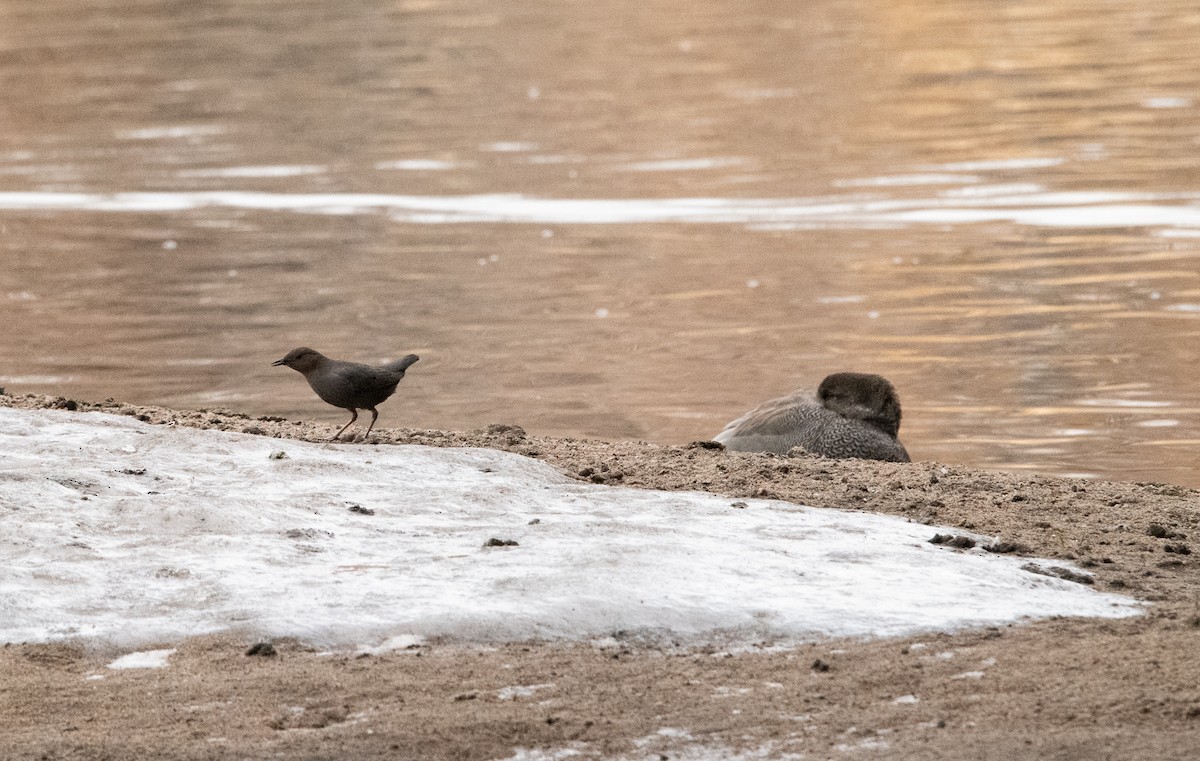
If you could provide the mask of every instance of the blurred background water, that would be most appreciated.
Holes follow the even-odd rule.
[[[271,0],[192,3],[166,0],[0,2],[0,383],[6,390],[342,421],[294,373],[268,364],[298,344],[368,363],[416,351],[423,358],[381,412],[381,426],[463,429],[507,421],[541,434],[673,442],[707,438],[748,407],[841,370],[880,372],[897,384],[906,412],[901,437],[916,460],[1199,485],[1200,385],[1196,381],[1200,325],[1200,10],[1194,3],[817,0],[811,3],[683,1]]]

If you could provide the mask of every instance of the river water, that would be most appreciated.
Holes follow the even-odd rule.
[[[1198,485],[1200,317],[1200,17],[1194,3],[883,1],[725,2],[387,0],[211,2],[41,0],[0,4],[0,386],[8,390],[343,421],[344,414],[319,402],[295,372],[269,364],[298,344],[360,362],[421,354],[397,396],[381,407],[381,425],[461,429],[508,421],[542,434],[671,442],[708,438],[746,408],[844,369],[882,373],[897,384],[905,410],[901,438],[916,460]]]

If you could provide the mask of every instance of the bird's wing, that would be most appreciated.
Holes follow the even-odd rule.
[[[794,431],[800,419],[804,418],[821,409],[814,392],[803,390],[765,402],[729,423],[713,440],[725,443],[735,436],[764,436],[781,435]]]
[[[344,363],[336,369],[338,375],[353,384],[355,388],[365,391],[381,391],[396,385],[402,376],[402,373],[397,373],[384,369],[356,363]]]

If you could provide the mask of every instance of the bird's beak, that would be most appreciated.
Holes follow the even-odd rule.
[[[271,363],[272,366],[278,366],[285,365],[286,363],[286,358],[282,359],[280,359]]]

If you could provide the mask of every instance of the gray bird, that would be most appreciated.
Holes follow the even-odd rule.
[[[805,390],[766,402],[728,424],[714,439],[734,451],[785,453],[794,447],[832,458],[856,458],[903,462],[910,461],[909,455],[897,437],[901,418],[900,402],[892,384],[880,375],[858,373],[837,373],[826,376],[815,393]]]
[[[310,348],[301,347],[292,350],[284,357],[272,363],[273,366],[288,366],[302,373],[311,387],[322,400],[332,405],[351,411],[352,418],[330,441],[335,441],[356,421],[359,408],[372,411],[372,421],[363,437],[366,439],[378,417],[376,406],[391,396],[408,368],[420,358],[412,353],[399,360],[378,367],[332,359]]]

